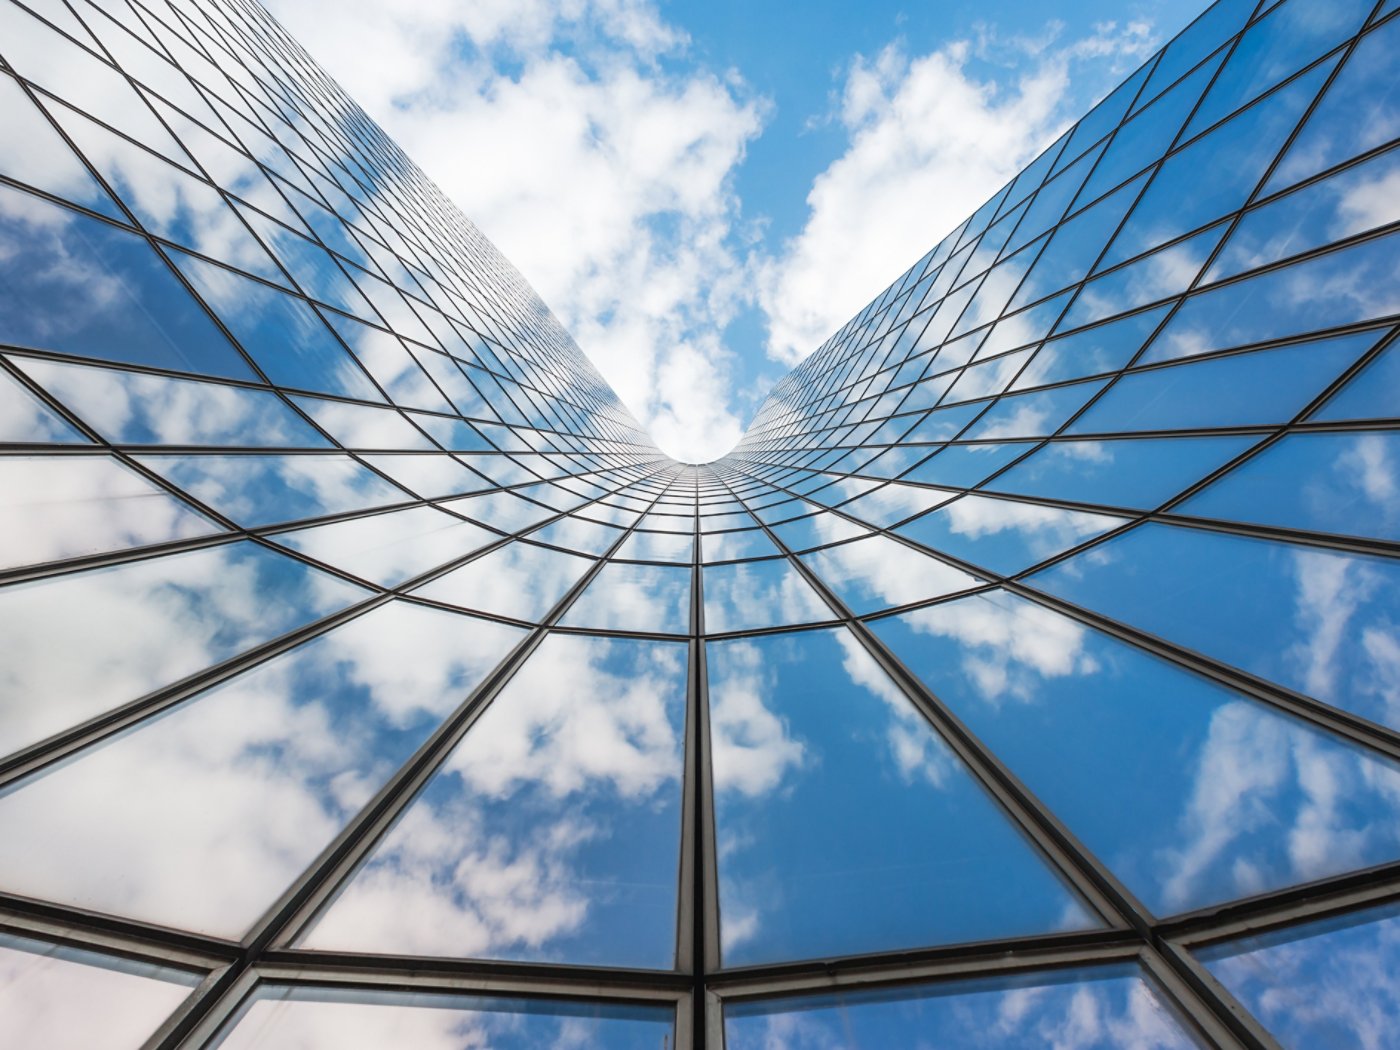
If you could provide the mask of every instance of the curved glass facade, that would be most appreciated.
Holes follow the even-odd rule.
[[[0,1044],[101,1050],[539,1047],[1385,1047],[1400,1026],[1400,349],[1400,20],[1394,0],[1220,0],[776,386],[733,453],[708,465],[664,457],[517,272],[258,6],[244,0],[0,0]]]

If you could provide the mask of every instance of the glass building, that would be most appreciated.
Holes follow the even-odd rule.
[[[777,385],[734,452],[708,465],[663,457],[517,272],[251,0],[0,0],[0,1045],[29,1048],[378,1048],[1317,1047],[1400,1047],[1400,165],[1400,1],[1220,0]]]

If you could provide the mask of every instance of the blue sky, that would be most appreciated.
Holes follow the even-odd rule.
[[[665,451],[684,459],[704,461],[727,452],[770,386],[1204,7],[1196,2],[1085,0],[1051,11],[1028,0],[984,0],[761,3],[732,0],[440,0],[269,0],[271,11],[441,186],[524,273]]]

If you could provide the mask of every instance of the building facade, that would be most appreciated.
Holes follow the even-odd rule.
[[[790,1047],[1383,1047],[1400,1045],[1400,356],[1400,4],[1395,0],[1219,0],[776,386],[735,451],[711,465],[664,457],[517,272],[258,6],[246,0],[0,0],[0,934],[0,1045],[20,1047],[153,1048]]]

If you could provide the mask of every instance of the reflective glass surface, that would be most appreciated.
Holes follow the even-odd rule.
[[[721,947],[726,965],[881,951],[1082,927],[1095,924],[912,705],[850,633],[840,629],[709,644],[709,715],[719,873]]]
[[[874,629],[921,679],[1157,914],[1183,911],[1400,857],[1399,768],[1041,606],[996,591],[875,622]],[[1106,791],[1124,804],[1103,805]]]
[[[786,560],[768,560],[706,566],[703,571],[705,626],[710,633],[750,628],[814,622],[831,619],[835,616],[811,587]]]
[[[394,587],[433,568],[458,559],[499,539],[495,534],[428,506],[383,513],[275,535],[275,542],[381,586]]]
[[[16,364],[107,440],[120,444],[145,445],[324,448],[330,443],[271,391],[30,359],[15,359]]]
[[[1030,578],[1033,585],[1234,665],[1268,680],[1391,726],[1400,725],[1400,665],[1393,642],[1400,588],[1400,561],[1150,523]],[[1184,576],[1175,567],[1186,563],[1200,567],[1199,574]]]
[[[1190,1036],[1157,991],[1134,968],[1112,967],[1100,970],[1073,970],[1052,975],[960,982],[873,993],[828,994],[807,999],[783,999],[734,1004],[725,1008],[725,1033],[727,1050],[766,1050],[777,1045],[794,1050],[819,1050],[833,1046],[1038,1047],[1072,1047],[1076,1050],[1111,1050],[1122,1047],[1150,1047],[1156,1050],[1186,1050],[1201,1045]]]
[[[73,456],[57,458],[0,456],[0,568],[95,554],[220,532],[217,525],[112,457]]]
[[[237,937],[248,927],[520,637],[514,628],[402,603],[381,607],[219,686],[35,779],[22,782],[0,797],[0,821],[14,832],[0,843],[0,887],[169,925]],[[386,640],[403,659],[384,660]],[[121,863],[123,879],[108,876],[113,863]]]
[[[826,548],[802,557],[855,614],[859,615],[894,606],[931,598],[977,586],[984,581],[885,536],[875,536]]]
[[[514,542],[479,557],[417,590],[417,595],[475,610],[526,620],[538,621],[555,605],[593,563],[589,559],[522,542]]]
[[[649,565],[609,564],[604,567],[569,609],[560,623],[565,626],[678,634],[688,633],[690,617],[691,568]]]
[[[465,1047],[487,1046],[501,1050],[525,1050],[545,1046],[587,1046],[607,1050],[655,1050],[674,1041],[674,1011],[661,1007],[577,1003],[572,1001],[431,995],[362,993],[352,996],[314,990],[271,987],[260,988],[234,1028],[212,1044],[222,1050],[268,1050],[294,1046],[301,1050],[382,1050],[387,1047],[410,1046],[424,1050],[461,1050]]]
[[[552,960],[656,968],[674,965],[686,654],[681,644],[555,636],[541,645],[495,699],[304,940],[307,945],[395,953]]]
[[[166,456],[142,455],[138,461],[238,524],[248,527],[354,511],[408,501],[411,497],[345,455],[228,455]]]
[[[244,542],[0,588],[0,615],[7,628],[1,635],[0,718],[7,752],[131,700],[350,604],[369,593],[251,543]]]
[[[246,966],[261,981],[237,1007],[210,981],[187,1004],[228,1045],[614,1045],[679,1050],[721,1015],[736,1046],[1179,1046],[1234,1008],[1118,968],[1062,969],[1075,958],[1145,960],[1189,923],[1191,946],[1286,1045],[1384,1045],[1391,1003],[1361,977],[1349,930],[1389,931],[1368,903],[1400,896],[1400,648],[1397,639],[1400,142],[1397,5],[1391,0],[1219,0],[978,207],[759,398],[735,447],[710,464],[665,455],[521,274],[259,5],[223,0],[0,0],[0,919],[6,951],[133,980],[130,1040],[107,992],[53,983],[0,1010],[0,1044],[141,1043],[179,999],[136,1009],[172,973]],[[1005,168],[1028,144],[991,136],[978,165]],[[992,942],[1021,976],[971,980]],[[1069,888],[1107,880],[1117,905],[1080,903]],[[468,135],[458,150],[475,164],[509,165]],[[914,985],[910,959],[947,983]],[[782,966],[777,989],[748,963]]]
[[[177,971],[63,948],[39,941],[0,933],[0,1038],[14,1047],[43,1047],[58,1050],[137,1050],[189,993],[195,978]]]
[[[1347,1050],[1384,1046],[1394,1035],[1400,1015],[1400,910],[1393,905],[1341,918],[1213,946],[1197,951],[1209,969],[1285,1048],[1324,1046]]]

